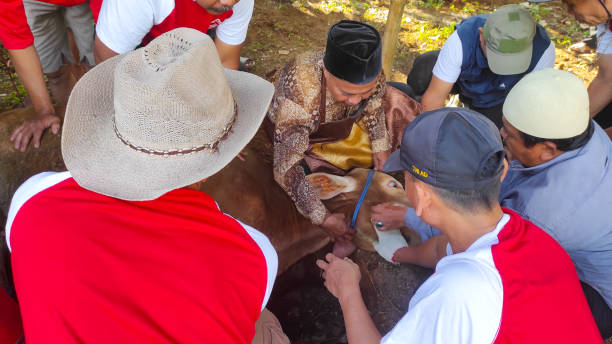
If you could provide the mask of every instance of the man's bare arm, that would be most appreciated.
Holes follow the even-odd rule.
[[[401,263],[407,263],[414,264],[430,268],[434,268],[441,259],[446,256],[446,249],[448,242],[446,235],[442,234],[443,235],[438,235],[431,238],[419,245],[402,248],[397,251],[393,257],[394,261]]]
[[[444,106],[447,98],[454,84],[443,81],[434,75],[432,75],[432,79],[421,100],[424,110],[427,111],[438,109]]]
[[[343,259],[337,257],[330,253],[326,255],[325,260],[317,260],[316,265],[322,269],[322,276],[325,280],[324,284],[329,291],[338,299],[341,306],[344,318],[348,343],[351,344],[376,344],[381,342],[381,335],[369,314],[364,302],[360,291],[359,282],[361,277],[359,266],[347,258]]]
[[[94,56],[96,64],[98,64],[108,59],[117,55],[119,54],[108,47],[101,41],[97,35],[96,35],[94,43]]]
[[[238,70],[240,59],[240,55],[242,44],[238,45],[230,45],[225,43],[217,37],[215,39],[215,45],[220,58],[221,62],[224,67],[229,69]]]
[[[590,108],[590,116],[593,117],[606,107],[612,100],[612,54],[599,55],[599,70],[597,76],[591,83],[588,88]]]
[[[21,151],[25,151],[31,138],[36,148],[40,146],[40,139],[44,130],[50,127],[55,134],[59,131],[60,123],[60,119],[56,115],[45,82],[42,69],[38,55],[33,45],[23,49],[9,49],[8,53],[19,77],[25,88],[31,100],[35,110],[36,116],[28,120],[14,130],[10,138],[14,143],[15,148]]]

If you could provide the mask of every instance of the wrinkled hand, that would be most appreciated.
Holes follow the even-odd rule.
[[[29,142],[32,139],[35,148],[39,148],[42,135],[45,129],[49,128],[53,134],[58,134],[60,127],[60,118],[53,113],[47,113],[38,115],[27,120],[22,124],[16,128],[10,138],[10,142],[14,142],[14,148],[22,152],[25,152]]]
[[[385,231],[391,229],[398,229],[405,226],[404,221],[404,217],[408,207],[398,203],[392,203],[388,202],[386,203],[382,203],[375,206],[371,207],[371,221],[375,226],[377,230]],[[376,224],[379,224],[382,223],[382,226],[376,226]]]
[[[341,213],[334,213],[326,216],[324,221],[320,226],[332,237],[332,241],[340,240],[351,241],[354,235],[354,231],[348,226],[345,215]]]
[[[377,171],[382,171],[384,165],[391,153],[391,150],[387,150],[389,151],[385,151],[373,153],[373,158],[374,166]]]
[[[325,260],[320,259],[316,261],[317,266],[322,269],[322,277],[324,280],[324,284],[331,294],[341,300],[360,292],[359,287],[359,283],[361,275],[358,265],[348,258],[341,259],[330,253],[325,256]]]

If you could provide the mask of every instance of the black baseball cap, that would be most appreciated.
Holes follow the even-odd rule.
[[[504,168],[504,149],[498,129],[491,121],[479,113],[465,108],[446,107],[440,109],[423,113],[408,125],[403,135],[400,148],[391,155],[385,164],[384,170],[388,172],[404,170],[409,172],[416,178],[430,185],[449,190],[469,190],[483,187],[499,180]]]
[[[349,82],[353,84],[365,84],[370,82],[376,78],[382,70],[382,61],[381,38],[379,32],[373,27],[367,24],[361,22],[348,20],[342,20],[331,27],[328,33],[326,48],[323,60],[325,68],[334,76],[338,78]]]

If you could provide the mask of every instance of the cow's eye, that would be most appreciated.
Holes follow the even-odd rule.
[[[388,184],[388,186],[394,188],[398,188],[398,183],[394,181],[390,181]]]

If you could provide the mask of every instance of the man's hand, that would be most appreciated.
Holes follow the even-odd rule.
[[[374,166],[377,171],[382,171],[384,165],[391,153],[391,150],[387,150],[389,151],[385,151],[373,153],[373,158]]]
[[[333,241],[340,240],[351,241],[354,235],[354,231],[348,226],[345,215],[341,213],[333,213],[326,216],[324,221],[320,226],[331,236]]]
[[[588,87],[590,114],[591,118],[595,116],[607,106],[612,100],[612,54],[600,54],[598,57],[598,73],[591,83]]]
[[[58,134],[60,127],[60,118],[55,113],[47,112],[49,113],[40,114],[25,121],[25,122],[15,129],[10,138],[10,141],[14,142],[14,148],[22,152],[25,152],[31,138],[35,148],[39,148],[42,135],[45,129],[49,128],[53,134]]]
[[[324,284],[331,294],[340,300],[344,300],[353,296],[360,296],[359,283],[361,276],[358,265],[348,258],[341,259],[330,253],[325,256],[326,261],[320,259],[316,261],[317,266],[322,269],[322,277],[325,281]]]
[[[391,229],[398,229],[405,226],[404,221],[404,217],[408,207],[397,203],[392,203],[388,202],[386,203],[382,203],[375,206],[371,207],[371,221],[375,226],[377,230],[383,231]]]

